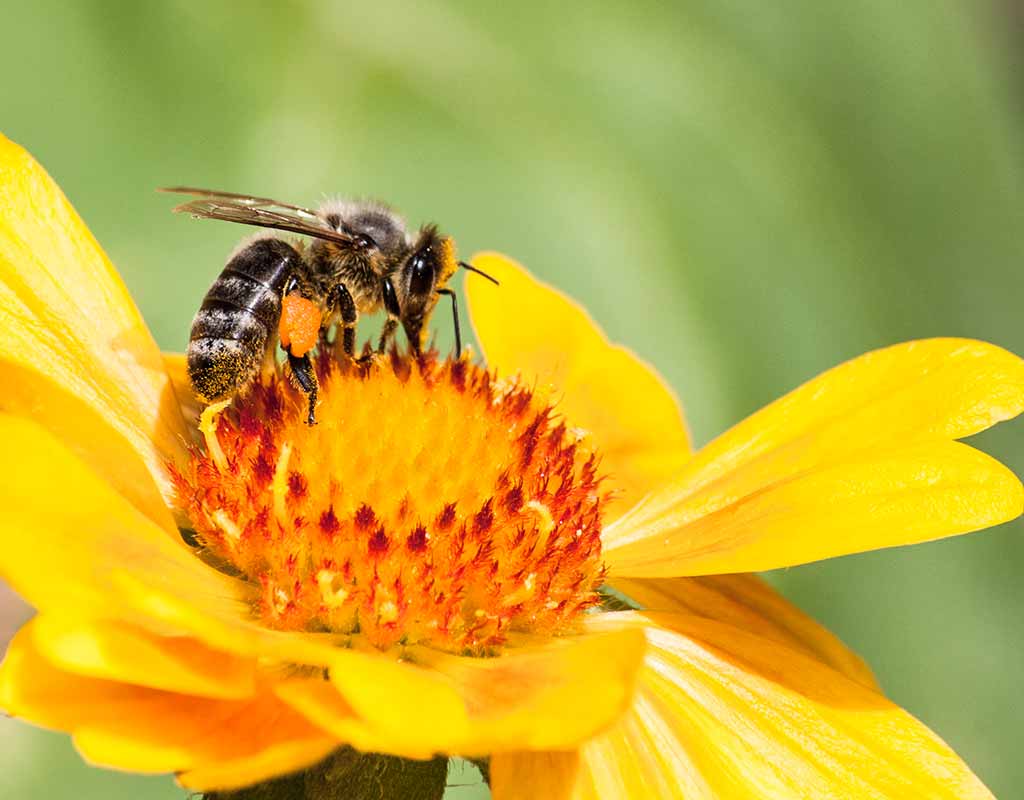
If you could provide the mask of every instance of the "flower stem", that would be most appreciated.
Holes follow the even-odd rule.
[[[345,747],[317,765],[305,771],[233,792],[216,792],[204,794],[205,800],[395,800],[441,800],[445,792],[448,760],[442,757],[426,761],[418,761],[383,755],[361,753]]]

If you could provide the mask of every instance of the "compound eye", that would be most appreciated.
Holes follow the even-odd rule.
[[[434,268],[432,260],[424,253],[419,253],[413,256],[410,266],[409,292],[413,295],[425,295],[433,291],[434,277]]]

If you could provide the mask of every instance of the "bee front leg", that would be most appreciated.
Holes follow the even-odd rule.
[[[462,344],[458,305],[457,296],[453,290],[447,288],[437,289],[437,294],[443,296],[447,296],[451,299],[453,316],[455,343],[455,357],[457,361],[462,355]]]
[[[298,358],[288,353],[288,361],[294,378],[299,387],[308,397],[308,412],[307,423],[311,426],[316,424],[315,415],[315,407],[317,402],[318,384],[314,368],[308,354]]]

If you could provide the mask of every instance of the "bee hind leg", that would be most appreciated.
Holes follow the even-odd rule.
[[[452,290],[447,288],[437,289],[437,294],[443,296],[447,296],[451,299],[454,326],[455,348],[455,356],[456,360],[460,358],[462,354],[462,344],[460,324],[458,304],[456,293]]]
[[[316,424],[315,413],[315,407],[317,402],[318,384],[314,368],[308,354],[301,357],[292,356],[289,352],[288,359],[292,374],[299,387],[308,397],[308,411],[307,424],[311,426]]]

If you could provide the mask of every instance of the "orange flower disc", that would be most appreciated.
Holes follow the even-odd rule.
[[[600,543],[602,492],[595,453],[587,452],[549,406],[539,403],[527,388],[464,361],[442,361],[433,356],[414,362],[393,354],[391,361],[364,370],[322,355],[316,361],[322,396],[316,427],[306,426],[303,403],[283,377],[268,377],[218,419],[215,435],[223,455],[220,464],[204,451],[196,451],[189,470],[175,474],[178,491],[203,547],[260,586],[257,616],[272,628],[358,634],[375,647],[421,643],[454,652],[487,653],[518,631],[548,635],[570,631],[580,612],[597,602],[603,574]]]
[[[282,346],[286,347],[293,356],[301,357],[311,350],[317,343],[322,319],[321,310],[315,303],[297,294],[289,294],[282,299],[282,310],[279,325],[279,336]]]

